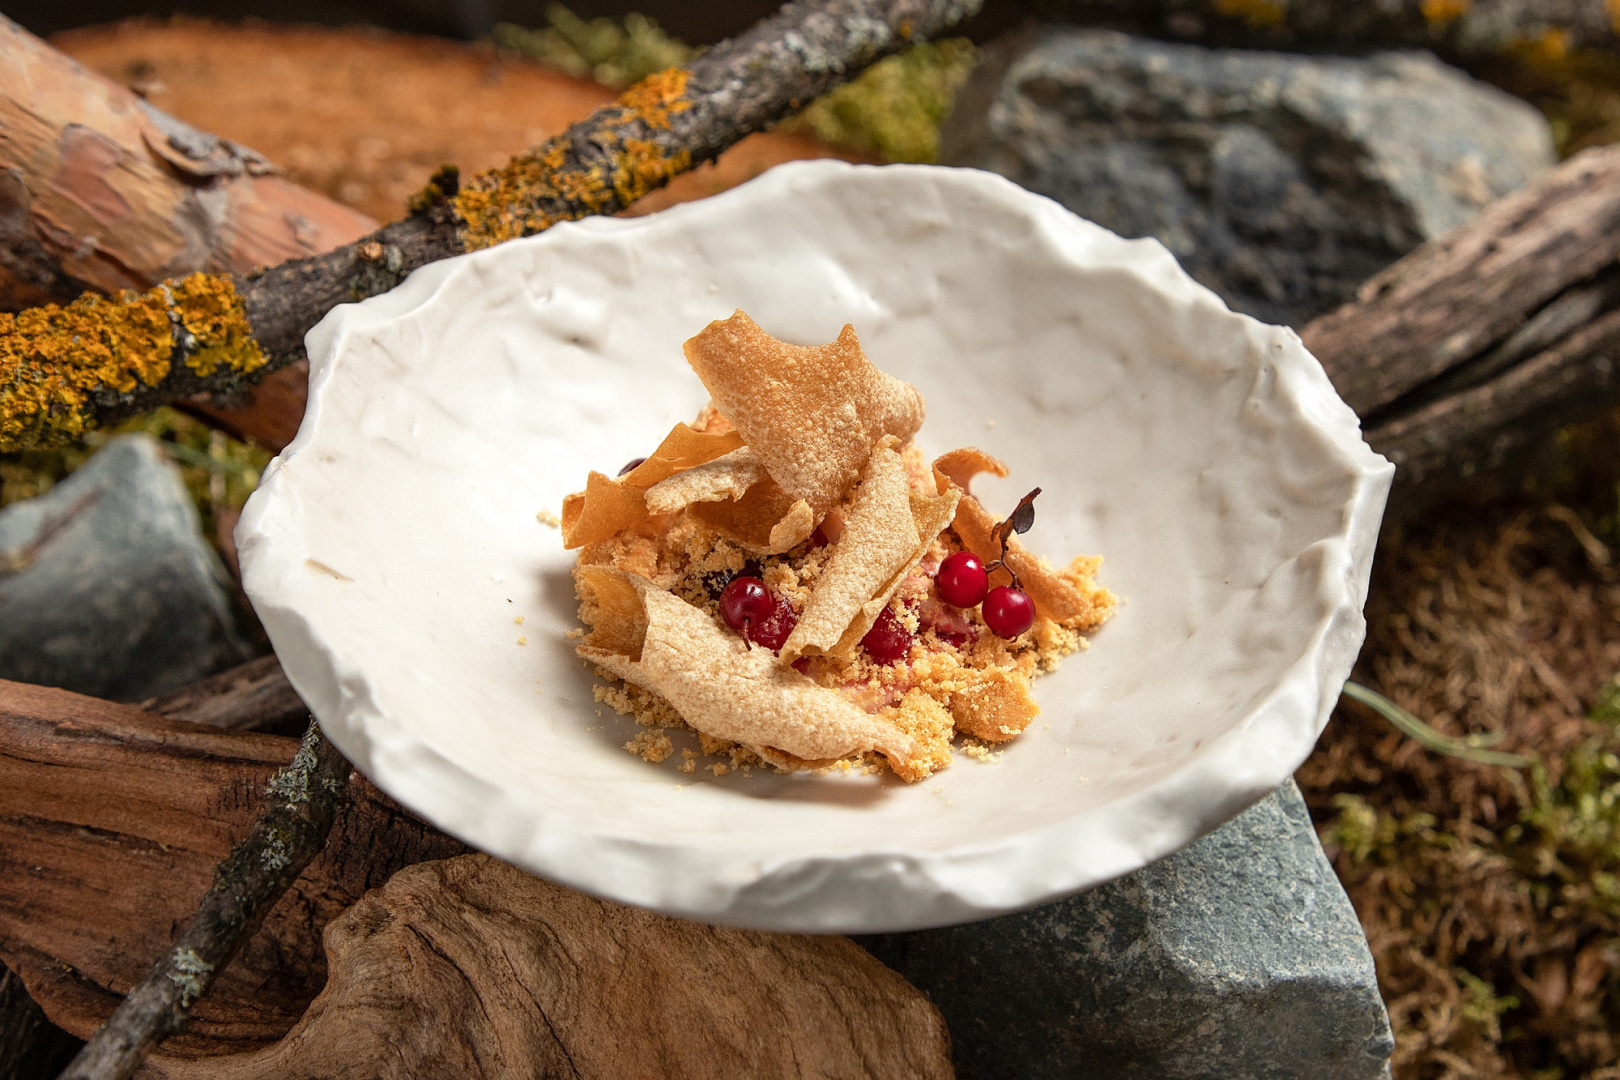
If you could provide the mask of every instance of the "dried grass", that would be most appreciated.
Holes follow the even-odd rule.
[[[1620,1076],[1620,887],[1620,742],[1610,721],[1588,717],[1620,663],[1620,588],[1594,527],[1607,524],[1546,503],[1458,519],[1381,549],[1368,609],[1369,634],[1356,677],[1451,735],[1502,731],[1501,749],[1538,755],[1536,768],[1512,770],[1439,756],[1410,741],[1360,705],[1344,704],[1299,777],[1327,846],[1367,931],[1397,1036],[1397,1078]]]

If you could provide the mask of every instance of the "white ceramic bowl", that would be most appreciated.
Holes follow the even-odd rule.
[[[1284,781],[1310,751],[1360,647],[1369,562],[1392,468],[1363,444],[1356,419],[1294,334],[1230,312],[1152,240],[1126,241],[992,175],[968,170],[814,162],[783,166],[729,193],[639,219],[592,219],[419,270],[390,294],[334,310],[309,336],[312,393],[302,428],[249,503],[237,533],[247,589],[292,681],[336,744],[380,787],[451,834],[528,870],[600,895],[692,918],[772,930],[881,931],[968,921],[1054,899],[1140,868],[1218,825]],[[996,763],[966,759],[918,786],[885,778],[687,774],[632,758],[621,745],[639,729],[593,702],[593,680],[573,653],[574,597],[558,530],[538,522],[594,469],[614,473],[707,400],[681,356],[684,339],[739,307],[787,341],[825,343],[848,321],[877,365],[921,387],[928,403],[924,451],[976,444],[1009,462],[1012,478],[977,488],[996,513],[1037,483],[1045,490],[1028,544],[1060,562],[1079,552],[1105,555],[1103,581],[1128,601],[1085,651],[1035,685],[1043,713]]]

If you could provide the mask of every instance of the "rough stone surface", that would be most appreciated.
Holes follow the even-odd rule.
[[[1298,789],[1291,780],[1256,806],[1177,854],[1114,883],[1029,912],[964,926],[856,939],[933,998],[949,1025],[960,1080],[1135,1080],[1370,1080],[1384,1075],[1393,1040],[1366,943],[1350,903],[1322,851]]]
[[[1427,53],[1386,53],[1359,60],[1209,48],[1151,41],[1112,32],[1052,28],[992,45],[947,124],[942,154],[947,161],[991,169],[1127,237],[1156,236],[1187,269],[1239,311],[1296,327],[1348,300],[1367,277],[1421,243],[1458,226],[1486,203],[1520,186],[1555,160],[1549,127],[1532,107],[1440,63]]]
[[[238,625],[227,576],[218,556],[201,534],[197,514],[176,470],[149,436],[123,436],[110,441],[90,461],[43,496],[0,510],[0,678],[59,687],[111,700],[131,702],[161,694],[250,658],[252,652]]]

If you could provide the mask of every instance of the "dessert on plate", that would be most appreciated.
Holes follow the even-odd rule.
[[[674,753],[664,728],[694,728],[716,774],[765,762],[780,769],[887,769],[912,783],[949,765],[956,740],[977,757],[1020,734],[1038,713],[1029,682],[1081,647],[1118,603],[1096,580],[1101,558],[1082,555],[1058,570],[1017,539],[1033,524],[1037,487],[1000,521],[971,493],[977,474],[1008,475],[1001,462],[974,447],[950,451],[929,463],[912,441],[925,417],[920,391],[871,364],[850,325],[829,345],[803,347],[776,340],[740,311],[710,325],[684,344],[686,357],[712,399],[692,424],[677,424],[649,456],[629,463],[614,477],[596,472],[563,505],[564,546],[580,551],[573,572],[585,631],[576,651],[605,679],[597,698],[649,727],[626,748],[654,762]],[[687,749],[681,769],[694,772],[698,752]]]

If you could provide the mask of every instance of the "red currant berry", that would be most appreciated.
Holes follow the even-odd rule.
[[[982,614],[987,627],[1000,637],[1010,639],[1018,636],[1029,629],[1033,623],[1035,614],[1035,605],[1026,592],[1013,586],[1000,586],[990,591],[983,602]]]
[[[798,623],[799,613],[788,602],[776,602],[773,596],[775,604],[772,614],[761,622],[752,624],[747,633],[751,641],[778,653]]]
[[[892,607],[885,607],[876,619],[873,625],[863,638],[861,644],[870,657],[879,663],[891,664],[906,657],[915,636],[900,619]]]
[[[775,612],[777,605],[776,600],[757,577],[739,576],[728,583],[721,592],[720,605],[722,615],[727,624],[734,629],[741,631],[750,626],[759,627]]]
[[[936,576],[935,583],[939,596],[947,602],[958,607],[972,607],[984,601],[988,588],[988,575],[980,559],[971,552],[966,550],[953,553],[943,561]]]

